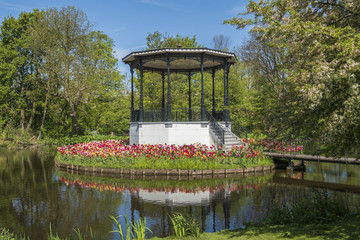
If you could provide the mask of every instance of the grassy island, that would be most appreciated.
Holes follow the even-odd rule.
[[[247,146],[234,147],[230,152],[224,153],[220,147],[202,145],[198,144],[186,145],[179,146],[175,145],[159,144],[151,145],[147,144],[135,145],[128,145],[126,140],[107,140],[102,141],[83,143],[59,147],[56,159],[60,163],[76,165],[86,167],[126,168],[137,169],[174,169],[195,170],[240,168],[273,165],[273,161],[268,157],[251,147],[251,145]]]

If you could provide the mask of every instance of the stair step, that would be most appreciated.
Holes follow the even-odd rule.
[[[225,145],[230,145],[228,146],[237,145],[241,145],[241,143],[239,142],[225,142]]]
[[[234,142],[232,141],[240,142],[240,140],[236,138],[225,138],[225,142],[227,141],[230,142],[228,141]]]

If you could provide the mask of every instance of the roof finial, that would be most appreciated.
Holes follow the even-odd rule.
[[[180,48],[182,47],[181,42],[182,41],[179,41],[177,47]]]

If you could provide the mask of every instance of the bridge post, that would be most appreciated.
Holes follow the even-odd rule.
[[[286,169],[288,171],[293,171],[294,170],[294,166],[291,160],[291,158],[289,158],[288,163],[288,165]]]

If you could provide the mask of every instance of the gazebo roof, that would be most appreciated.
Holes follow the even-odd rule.
[[[139,68],[140,58],[142,61],[142,66],[144,70],[155,71],[166,71],[167,69],[168,57],[170,61],[170,72],[188,72],[199,71],[201,70],[200,66],[201,56],[203,56],[203,66],[204,70],[208,70],[222,68],[225,61],[228,65],[236,63],[236,57],[234,53],[221,51],[207,48],[165,48],[161,49],[142,51],[135,51],[122,58],[122,62],[132,65],[136,68]]]

